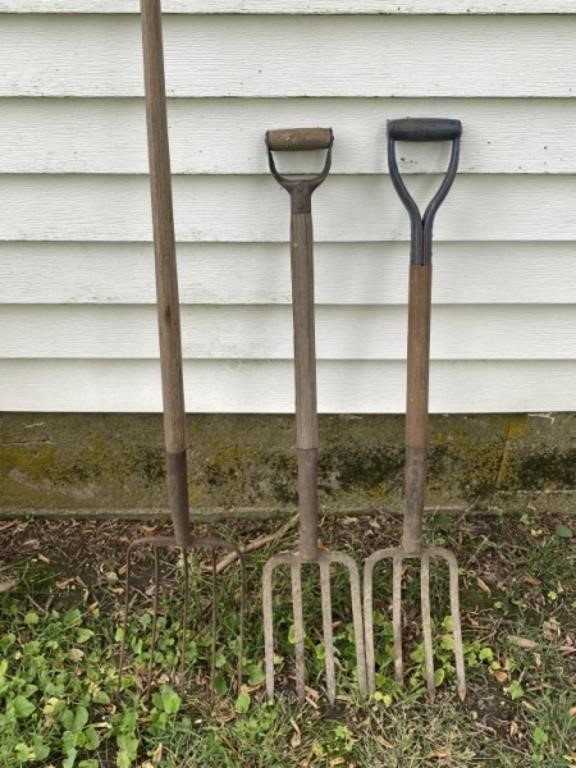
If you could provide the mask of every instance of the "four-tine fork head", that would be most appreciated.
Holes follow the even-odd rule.
[[[272,582],[274,569],[283,566],[289,566],[291,574],[295,651],[295,672],[297,697],[301,704],[305,700],[305,658],[304,645],[305,631],[303,614],[301,569],[303,565],[318,565],[320,572],[321,602],[327,697],[331,704],[335,703],[336,693],[335,652],[333,638],[333,628],[330,571],[331,564],[341,565],[347,570],[350,584],[353,625],[356,650],[358,684],[361,696],[365,697],[367,689],[366,680],[365,657],[360,578],[356,562],[349,555],[342,553],[319,551],[316,558],[311,562],[305,559],[298,553],[284,553],[271,558],[266,564],[263,571],[263,597],[266,685],[268,698],[273,699],[274,692],[273,586]]]
[[[424,668],[427,687],[430,698],[435,697],[435,681],[430,592],[430,563],[433,558],[443,559],[448,564],[449,574],[450,616],[451,614],[457,686],[459,697],[463,701],[466,694],[463,648],[459,607],[458,566],[454,553],[444,548],[438,547],[423,548],[420,552],[409,552],[399,546],[374,552],[365,562],[364,571],[364,614],[367,675],[369,693],[375,692],[375,648],[373,626],[373,574],[376,565],[383,560],[391,559],[393,568],[392,609],[393,639],[393,656],[396,680],[403,683],[404,671],[402,641],[402,571],[404,559],[415,559],[420,560],[420,571],[422,630],[424,653]]]

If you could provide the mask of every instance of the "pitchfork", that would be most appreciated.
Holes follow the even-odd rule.
[[[274,177],[291,196],[291,261],[294,344],[299,513],[299,547],[297,552],[280,554],[271,558],[265,565],[263,573],[263,594],[266,683],[268,698],[274,698],[273,589],[272,584],[273,571],[280,566],[289,566],[291,574],[295,651],[295,673],[297,698],[302,703],[305,698],[305,663],[302,588],[302,565],[313,564],[319,566],[327,699],[333,704],[336,697],[335,655],[333,638],[330,564],[339,564],[348,571],[351,593],[353,624],[356,648],[358,682],[361,695],[365,695],[366,684],[361,592],[359,573],[355,560],[345,553],[328,551],[319,547],[318,536],[317,452],[318,441],[313,269],[313,242],[311,208],[312,193],[326,178],[330,169],[333,138],[331,129],[315,129],[270,130],[266,135],[270,168]],[[325,163],[322,171],[314,177],[287,178],[277,171],[273,151],[297,151],[326,149]]]
[[[404,559],[413,558],[421,561],[421,603],[425,674],[429,697],[435,695],[435,682],[430,599],[430,561],[434,558],[444,559],[449,568],[449,589],[458,695],[464,701],[466,689],[459,605],[458,566],[453,552],[441,547],[422,547],[422,526],[426,478],[426,456],[428,408],[432,257],[432,232],[434,217],[454,181],[457,169],[462,128],[460,121],[443,119],[406,119],[390,121],[388,125],[388,156],[390,175],[395,188],[410,216],[411,224],[411,257],[409,287],[407,377],[405,499],[403,536],[400,547],[378,550],[366,560],[364,571],[364,612],[368,685],[371,694],[375,689],[375,659],[373,625],[373,573],[375,565],[385,559],[392,559],[393,575],[392,612],[393,634],[393,654],[396,678],[401,683],[403,678],[402,633],[402,568]],[[416,203],[408,191],[398,169],[395,147],[395,141],[419,142],[452,141],[451,158],[444,178],[422,217]]]
[[[191,550],[206,550],[210,552],[212,577],[212,598],[211,625],[212,629],[211,678],[213,682],[215,669],[217,613],[216,563],[217,551],[222,549],[235,554],[240,562],[241,585],[239,619],[238,662],[238,685],[241,681],[242,667],[245,578],[243,556],[237,546],[219,538],[193,536],[190,530],[186,454],[186,431],[179,304],[166,103],[162,35],[162,16],[160,0],[141,0],[141,10],[151,192],[155,253],[155,264],[166,458],[168,497],[174,532],[173,536],[157,536],[135,539],[128,547],[127,560],[124,631],[120,653],[119,672],[123,669],[130,603],[132,556],[137,549],[151,548],[154,556],[154,591],[149,664],[146,694],[150,688],[157,639],[160,583],[159,548],[176,548],[181,551],[183,566],[183,597],[181,619],[180,677],[184,679],[186,656],[186,641],[190,587],[188,555]]]

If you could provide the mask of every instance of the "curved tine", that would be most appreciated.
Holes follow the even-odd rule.
[[[429,698],[433,701],[435,694],[435,686],[432,633],[430,595],[430,555],[428,551],[423,551],[421,559],[421,598],[422,628],[424,651],[424,660],[425,676]]]
[[[184,683],[186,667],[186,639],[188,619],[189,589],[189,574],[188,549],[182,548],[181,550],[183,558],[183,598],[182,621],[181,651],[180,674],[182,683]]]
[[[322,559],[319,561],[321,592],[321,603],[323,627],[323,638],[325,653],[326,687],[327,691],[327,697],[331,705],[334,704],[336,696],[335,663],[332,621],[331,587],[330,580],[330,562]]]
[[[244,631],[245,617],[246,585],[246,574],[245,559],[243,554],[239,552],[240,582],[240,624],[238,642],[237,684],[239,693],[242,684],[243,674]]]
[[[212,638],[211,641],[211,653],[210,676],[210,688],[211,694],[213,696],[216,664],[216,643],[217,621],[217,585],[216,562],[216,550],[212,548],[211,553],[212,587],[212,604],[211,627]]]
[[[446,197],[454,181],[457,171],[459,158],[460,142],[460,138],[458,137],[452,140],[452,147],[450,160],[441,184],[437,191],[429,203],[422,218],[425,234],[431,235],[431,230],[435,214]]]
[[[262,606],[264,630],[264,663],[266,671],[266,694],[270,702],[274,697],[274,620],[272,604],[272,574],[275,568],[281,565],[292,565],[293,555],[284,553],[270,558],[262,570]]]
[[[352,613],[356,651],[358,686],[361,697],[366,698],[368,691],[366,664],[365,635],[362,605],[362,592],[358,567],[354,559],[345,553],[337,552],[322,552],[321,557],[324,561],[338,563],[344,566],[348,571],[350,584]]]
[[[455,555],[449,551],[445,551],[444,556],[449,565],[451,611],[453,626],[454,649],[458,691],[461,701],[464,701],[466,696],[466,686],[463,645],[460,614],[459,597],[459,573],[457,561]]]
[[[146,687],[145,694],[145,701],[149,698],[151,687],[155,653],[157,641],[157,626],[159,602],[160,582],[160,573],[158,547],[154,546],[154,585],[153,612],[151,636],[150,647],[150,654]]]
[[[379,550],[371,554],[366,560],[364,566],[364,578],[363,582],[364,594],[364,611],[365,645],[367,688],[369,694],[375,693],[375,673],[376,669],[375,654],[375,644],[373,626],[373,574],[375,566],[382,560],[396,557],[399,553],[398,547],[393,547]]]
[[[430,555],[441,557],[447,562],[449,569],[451,615],[453,626],[453,636],[456,673],[458,694],[461,701],[464,701],[466,697],[466,686],[463,645],[460,614],[459,599],[459,573],[457,560],[454,554],[449,550],[439,547],[435,547],[430,550]]]
[[[304,640],[305,636],[303,616],[302,593],[301,564],[300,560],[294,559],[291,565],[291,578],[295,643],[295,675],[297,699],[300,704],[303,704],[305,700],[305,663]]]
[[[126,643],[126,639],[128,632],[128,616],[130,608],[130,591],[131,585],[130,581],[131,571],[131,558],[133,546],[129,545],[127,550],[126,561],[126,575],[125,592],[124,613],[123,630],[119,656],[118,669],[118,680],[117,693],[119,693],[121,688],[121,681],[124,664],[124,660]]]
[[[268,700],[274,699],[274,649],[273,626],[273,608],[272,573],[275,566],[272,560],[268,560],[263,569],[262,580],[263,622],[265,654],[266,689]]]
[[[404,675],[403,662],[402,635],[402,611],[401,607],[402,595],[402,564],[403,558],[401,554],[396,554],[393,559],[393,583],[392,606],[393,635],[394,653],[394,661],[395,675],[398,683],[402,684]]]
[[[368,558],[365,563],[364,567],[363,582],[363,598],[364,618],[365,640],[365,654],[366,666],[367,686],[368,694],[371,695],[375,692],[375,657],[374,638],[373,619],[373,573],[376,562]]]
[[[214,558],[215,556],[215,551],[218,547],[236,555],[239,561],[241,585],[240,586],[240,610],[239,612],[240,624],[238,644],[238,662],[237,669],[238,691],[242,683],[243,671],[244,627],[245,621],[246,575],[245,558],[244,554],[238,545],[218,537],[193,537],[191,545],[195,549],[206,548],[211,550]],[[213,594],[215,603],[217,590],[214,571],[214,563],[213,565]],[[212,636],[215,637],[214,631]]]

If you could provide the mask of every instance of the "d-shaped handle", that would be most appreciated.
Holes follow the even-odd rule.
[[[449,191],[457,173],[462,126],[459,120],[434,118],[411,118],[388,121],[388,162],[391,179],[399,196],[410,216],[412,233],[411,240],[411,263],[422,265],[431,263],[432,251],[432,233],[434,217]],[[441,184],[422,215],[416,203],[406,187],[398,167],[395,145],[397,141],[421,142],[452,141],[452,150],[448,167]]]
[[[388,121],[388,132],[390,137],[397,141],[420,142],[445,141],[453,140],[459,138],[462,133],[462,126],[460,121],[455,119],[431,118],[408,118]]]

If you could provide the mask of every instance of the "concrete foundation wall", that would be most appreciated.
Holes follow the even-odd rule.
[[[0,415],[0,516],[9,517],[29,514],[90,516],[157,517],[166,512],[162,419],[155,415],[4,414]],[[431,418],[428,507],[449,510],[491,510],[507,513],[529,511],[571,513],[576,499],[576,414],[499,416],[436,416]],[[271,516],[288,512],[296,506],[296,496],[293,416],[191,415],[188,420],[190,501],[193,513],[260,516]],[[372,512],[380,508],[401,511],[403,488],[403,416],[324,416],[320,418],[320,466],[319,481],[322,507],[325,512]]]

